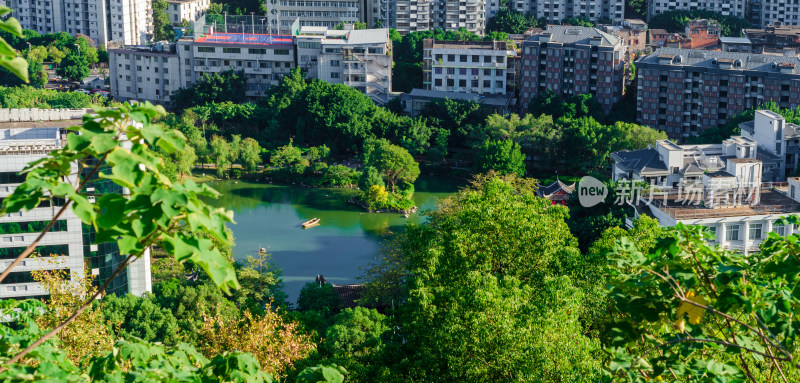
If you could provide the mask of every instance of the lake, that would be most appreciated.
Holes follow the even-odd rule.
[[[400,214],[390,213],[368,213],[346,202],[358,190],[325,188],[319,189],[238,181],[217,181],[210,184],[223,195],[214,204],[234,211],[235,224],[228,226],[234,231],[235,243],[233,253],[236,260],[244,260],[249,255],[255,256],[260,248],[266,248],[273,261],[282,271],[285,290],[291,303],[295,304],[300,290],[305,283],[314,282],[316,275],[321,274],[330,282],[336,284],[357,283],[362,271],[375,257],[379,250],[384,234],[389,231],[398,232],[408,222],[420,223],[424,218],[418,213],[414,213],[407,219]],[[420,211],[434,209],[438,199],[446,198],[465,183],[451,179],[422,175],[415,184],[416,192],[413,198]],[[320,225],[306,230],[301,228],[301,223],[316,217],[321,218]]]

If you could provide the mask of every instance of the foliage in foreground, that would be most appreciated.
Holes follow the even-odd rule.
[[[613,271],[611,296],[622,315],[609,327],[608,342],[613,348],[613,360],[609,367],[614,375],[634,380],[645,378],[660,378],[665,380],[764,381],[796,381],[800,376],[796,344],[800,328],[800,302],[795,291],[800,273],[800,250],[797,233],[784,238],[771,231],[758,253],[747,255],[722,249],[711,244],[715,239],[714,234],[702,227],[678,224],[649,251],[643,251],[628,240],[623,239],[616,248],[616,264]],[[800,220],[793,216],[776,225],[797,224]]]

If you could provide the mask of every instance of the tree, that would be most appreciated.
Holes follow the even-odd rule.
[[[304,311],[317,311],[323,313],[328,316],[332,315],[339,311],[341,304],[339,296],[335,293],[331,284],[327,283],[307,283],[301,290],[297,301],[298,309]]]
[[[370,186],[376,185],[381,187],[385,186],[383,179],[379,171],[375,167],[371,166],[364,166],[360,177],[358,181],[358,186],[360,190],[369,190]]]
[[[198,341],[199,345],[198,349],[205,355],[215,355],[233,350],[245,352],[253,355],[266,373],[277,375],[292,366],[294,362],[305,357],[313,350],[314,346],[309,337],[298,332],[296,323],[285,321],[278,313],[268,310],[261,316],[256,316],[248,311],[243,312],[240,317],[213,316],[204,321],[199,331]]]
[[[396,251],[402,255],[396,263],[402,270],[400,280],[408,291],[405,305],[401,306],[399,330],[408,354],[399,367],[409,378],[427,376],[439,381],[518,381],[597,380],[598,362],[593,355],[599,348],[599,344],[583,335],[579,319],[583,301],[580,286],[597,282],[597,279],[571,282],[581,256],[565,223],[566,209],[534,196],[530,191],[516,191],[513,182],[492,177],[443,201],[439,211],[428,213],[428,223],[406,227]]]
[[[487,31],[498,31],[513,34],[521,34],[527,31],[528,29],[536,27],[538,24],[535,18],[531,17],[527,17],[522,13],[509,8],[505,8],[500,10],[493,16],[489,20],[487,24]]]
[[[127,339],[138,338],[148,342],[159,342],[169,345],[176,345],[179,341],[179,327],[176,319],[170,311],[156,304],[150,294],[146,294],[140,297],[130,294],[120,297],[112,294],[103,298],[102,311],[104,316],[114,329],[118,329],[117,337],[121,337]]]
[[[474,168],[476,172],[482,173],[491,170],[495,170],[503,174],[515,174],[521,176],[525,175],[525,158],[522,152],[519,144],[511,140],[487,140],[478,150],[474,163]]]
[[[205,72],[200,79],[189,87],[180,89],[172,95],[172,100],[177,109],[184,109],[209,103],[218,103],[229,101],[235,104],[245,103],[246,99],[246,92],[242,91],[246,88],[246,79],[243,72],[238,72],[231,70],[223,72],[210,74]]]
[[[390,144],[384,140],[380,140],[380,142],[373,150],[369,152],[365,149],[365,164],[376,169],[381,175],[386,184],[389,185],[390,191],[394,193],[396,184],[401,182],[408,183],[413,183],[420,174],[419,165],[410,154],[408,151],[398,146]]]
[[[233,151],[230,144],[222,137],[214,135],[210,144],[212,154],[216,168],[217,174],[219,177],[223,177],[232,164],[231,158],[233,157]]]
[[[53,62],[54,64],[59,65],[64,58],[66,57],[66,53],[55,46],[51,45],[47,47],[48,56],[47,56],[49,61]]]
[[[384,336],[389,329],[389,319],[376,310],[360,307],[344,309],[338,314],[330,318],[331,324],[325,332],[324,340],[320,346],[327,359],[325,363],[331,361],[345,368],[349,373],[349,381],[367,381],[376,376],[375,370],[381,369],[381,363],[379,359],[384,350],[385,345]]]
[[[562,20],[561,24],[566,25],[586,27],[595,27],[595,23],[591,21],[586,17],[574,17],[570,18],[566,18]]]
[[[152,4],[153,30],[153,40],[156,41],[166,40],[171,41],[174,37],[174,32],[167,10],[169,4],[163,0],[154,0]]]
[[[262,161],[261,154],[261,147],[255,139],[248,137],[243,140],[241,146],[241,161],[248,172],[255,172]]]
[[[734,16],[725,16],[720,13],[703,9],[695,10],[674,10],[661,13],[652,17],[649,21],[648,26],[652,29],[664,29],[671,33],[684,33],[686,24],[691,20],[700,19],[711,19],[720,23],[722,36],[737,37],[742,36],[743,30],[753,27],[749,22],[741,18]]]
[[[90,75],[90,64],[86,56],[75,52],[70,52],[61,62],[56,71],[57,74],[71,81],[80,81]]]

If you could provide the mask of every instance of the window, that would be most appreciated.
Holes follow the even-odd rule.
[[[249,48],[248,51],[249,54],[267,54],[266,49],[260,48]]]
[[[338,67],[340,63],[338,60],[331,60],[330,65],[336,67]]]
[[[215,47],[197,47],[197,52],[200,53],[214,53],[215,51]]]
[[[442,86],[442,79],[435,79],[435,86],[440,87],[438,86]]]
[[[241,49],[239,48],[235,48],[223,47],[223,53],[234,53],[236,54],[241,53]]]
[[[288,50],[276,49],[274,51],[275,56],[276,55],[289,55],[290,53],[291,52],[287,49]]]
[[[738,241],[739,239],[739,225],[727,225],[726,228],[726,236],[725,236],[727,241]]]
[[[773,228],[773,232],[774,232],[780,236],[785,237],[786,235],[786,226],[784,225],[774,225]]]
[[[751,224],[749,230],[749,239],[752,240],[757,240],[762,238],[762,224]]]
[[[331,74],[331,78],[339,78],[339,73],[337,72],[332,72]]]
[[[712,235],[716,238],[717,235],[716,231],[717,227],[715,226],[709,226],[711,227],[707,227],[707,228],[711,235]]]

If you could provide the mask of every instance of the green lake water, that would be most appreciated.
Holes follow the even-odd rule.
[[[407,219],[400,214],[388,213],[367,213],[345,202],[358,191],[351,189],[313,189],[290,186],[230,181],[218,181],[210,184],[223,195],[214,204],[234,211],[235,224],[228,226],[233,230],[235,239],[234,256],[237,260],[243,260],[249,255],[255,255],[262,246],[272,255],[272,259],[282,271],[285,289],[291,302],[295,303],[300,290],[305,283],[314,281],[316,275],[321,274],[330,282],[337,284],[356,283],[363,273],[362,268],[368,265],[376,256],[384,235],[387,231],[398,232],[408,222],[420,223],[424,218],[418,213],[413,214]],[[457,181],[429,176],[422,176],[415,184],[416,192],[413,198],[421,211],[436,208],[437,200],[449,196],[464,184]],[[320,225],[306,230],[301,228],[301,223],[316,217],[321,219]]]

